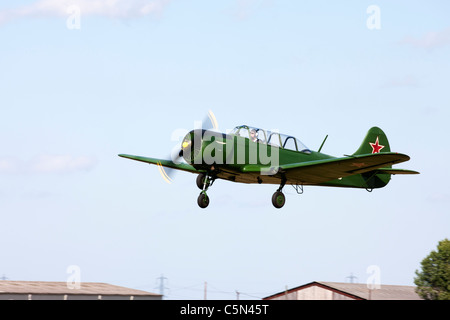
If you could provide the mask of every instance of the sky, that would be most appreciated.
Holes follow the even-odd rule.
[[[445,238],[450,238],[448,144],[450,49],[449,1],[315,1],[233,0],[211,1],[183,0],[32,0],[28,1],[2,1],[0,7],[0,276],[12,280],[102,282],[159,293],[162,275],[165,299],[205,299],[222,299],[250,299],[257,299],[314,281],[350,282],[368,283],[374,279],[382,284],[412,285],[421,261]],[[276,210],[270,202],[277,185],[239,184],[218,179],[208,191],[210,206],[201,210],[197,205],[196,175],[178,171],[172,184],[166,183],[155,166],[120,158],[120,152],[165,159],[180,142],[180,133],[192,129],[210,110],[214,113],[222,132],[243,124],[270,129],[295,136],[311,149],[317,151],[325,136],[329,136],[321,152],[337,157],[355,152],[370,127],[379,126],[387,134],[392,151],[408,154],[412,159],[395,167],[419,171],[421,175],[395,176],[385,188],[375,190],[308,187],[299,196],[291,186],[285,186],[286,205]]]

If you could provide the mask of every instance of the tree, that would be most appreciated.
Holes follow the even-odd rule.
[[[422,269],[420,272],[416,269],[416,277],[413,282],[417,285],[416,291],[423,299],[430,300],[450,300],[450,241],[446,239],[441,241],[440,241],[437,247],[437,251],[432,251],[421,263]]]

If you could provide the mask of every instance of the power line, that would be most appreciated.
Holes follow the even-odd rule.
[[[183,291],[198,292],[196,293],[202,292],[204,296],[199,299],[209,299],[217,294],[227,295],[236,299],[242,299],[244,296],[253,299],[259,299],[272,293],[273,292],[242,292],[241,290],[237,289],[230,291],[226,289],[222,289],[217,287],[209,282],[204,281],[195,284],[191,284],[186,286],[179,286],[171,284],[169,289],[167,286],[168,282],[168,278],[161,274],[161,276],[155,279],[156,285],[153,287],[158,290],[160,294],[164,296],[163,300],[164,299],[171,299],[172,296],[181,298],[192,299],[192,297],[187,296]],[[143,285],[137,286],[141,288],[147,287],[152,285]]]

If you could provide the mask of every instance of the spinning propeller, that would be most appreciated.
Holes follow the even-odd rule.
[[[217,130],[218,128],[218,124],[215,116],[210,109],[207,114],[204,118],[201,124],[201,129],[208,130],[212,129]],[[160,173],[164,180],[168,183],[172,183],[176,170],[172,168],[162,166],[161,163],[158,163],[157,166]],[[170,159],[174,164],[180,163],[180,161],[183,157],[183,151],[181,147],[172,151],[170,155]]]

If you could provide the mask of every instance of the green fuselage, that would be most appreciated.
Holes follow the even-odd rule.
[[[307,149],[301,150],[293,150],[261,142],[253,142],[248,138],[230,134],[225,134],[197,129],[188,133],[183,142],[183,158],[197,170],[203,170],[218,178],[236,182],[249,183],[280,184],[281,180],[293,185],[314,185],[344,187],[361,188],[371,189],[383,187],[390,181],[390,174],[377,174],[373,172],[368,172],[361,174],[354,174],[327,181],[316,181],[307,174],[303,175],[300,169],[295,175],[284,174],[280,167],[294,163],[317,161],[336,158],[329,155]]]

